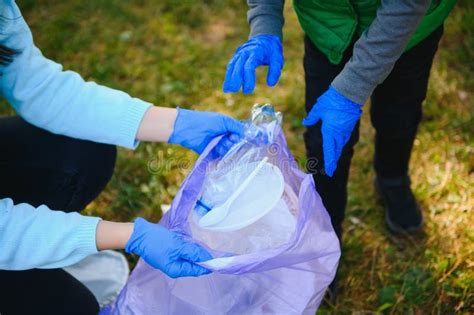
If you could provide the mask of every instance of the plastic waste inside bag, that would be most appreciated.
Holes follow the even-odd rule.
[[[208,249],[214,259],[199,264],[211,270],[210,274],[196,278],[190,277],[172,279],[140,260],[116,301],[102,310],[100,314],[202,314],[206,315],[275,314],[314,314],[336,272],[340,254],[339,241],[332,227],[330,218],[316,190],[312,175],[301,171],[288,148],[281,125],[282,117],[271,105],[258,105],[253,108],[244,139],[232,147],[224,157],[220,157],[214,149],[220,139],[214,139],[203,152],[181,186],[169,209],[159,223],[169,229],[180,234],[188,241],[198,243]]]
[[[224,157],[211,163],[208,167],[201,194],[189,218],[193,238],[203,242],[211,248],[216,250],[241,254],[250,253],[279,246],[288,241],[295,228],[298,211],[298,198],[289,186],[285,186],[284,176],[278,166],[274,164],[275,153],[271,150],[274,140],[275,129],[281,126],[282,118],[281,114],[275,111],[272,105],[255,105],[252,110],[251,120],[247,123],[245,137],[230,149]]]

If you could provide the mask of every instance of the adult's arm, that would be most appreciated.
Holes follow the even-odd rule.
[[[249,8],[247,18],[251,29],[249,38],[259,35],[276,35],[282,38],[282,30],[284,23],[284,17],[283,12],[285,0],[249,0],[247,1]]]
[[[24,119],[34,125],[54,133],[97,142],[119,145],[124,147],[133,148],[137,145],[136,137],[140,124],[146,111],[150,108],[151,104],[130,96],[126,93],[99,85],[93,82],[87,82],[78,74],[72,71],[64,71],[61,65],[44,57],[41,52],[34,44],[32,34],[14,1],[2,1],[10,6],[8,23],[3,22],[0,39],[0,44],[18,51],[12,62],[6,66],[0,66],[0,92]]]
[[[352,57],[346,64],[340,74],[333,80],[332,85],[337,91],[354,102],[360,104],[364,104],[375,88],[385,80],[404,51],[409,40],[429,7],[431,0],[382,0],[375,19],[354,45]]]
[[[134,223],[121,223],[104,221],[96,217],[83,216],[76,212],[70,213],[59,211],[54,211],[43,205],[37,208],[25,203],[15,205],[10,198],[0,199],[0,270],[23,270],[35,268],[45,269],[54,268],[59,268],[71,265],[100,250],[113,249],[124,249],[131,236],[134,229]]]
[[[77,213],[67,213],[59,211],[53,211],[44,205],[36,208],[26,203],[15,205],[10,198],[0,199],[0,269],[9,270],[22,270],[34,268],[58,268],[74,264],[89,255],[97,252],[96,233],[100,218],[83,216]]]
[[[102,221],[98,218],[83,216],[77,213],[66,213],[59,211],[53,211],[44,206],[35,208],[27,204],[14,205],[12,199],[0,199],[0,270],[23,270],[35,268],[47,269],[64,267],[75,263],[98,250],[111,249],[124,249],[128,252],[140,255],[147,263],[174,278],[185,276],[197,276],[209,273],[207,269],[199,266],[195,263],[212,259],[211,255],[199,245],[186,241],[177,234],[158,224],[152,224],[140,218],[133,223],[121,223]]]

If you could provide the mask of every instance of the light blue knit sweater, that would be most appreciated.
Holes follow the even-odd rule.
[[[85,81],[75,72],[62,70],[62,66],[44,57],[34,44],[31,32],[13,0],[0,0],[0,44],[21,51],[9,66],[0,66],[0,93],[15,109],[20,116],[30,123],[53,133],[131,148],[137,147],[136,134],[142,117],[151,104],[132,97],[125,93]],[[0,199],[0,269],[19,270],[34,268],[55,268],[70,265],[97,251],[95,235],[99,218],[88,217],[75,213],[66,214],[60,211],[53,211],[44,206],[35,208],[27,204],[14,204],[14,199]]]

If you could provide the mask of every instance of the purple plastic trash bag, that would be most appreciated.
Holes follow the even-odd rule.
[[[172,279],[140,260],[116,301],[102,310],[100,314],[213,314],[314,314],[335,275],[340,255],[339,241],[332,227],[330,218],[316,190],[312,176],[301,171],[290,152],[280,125],[282,116],[275,112],[271,105],[258,105],[253,108],[245,139],[238,143],[223,157],[218,157],[214,148],[220,139],[215,139],[200,156],[193,169],[184,181],[169,210],[159,223],[176,232],[183,234],[186,239],[201,244],[213,255],[214,259],[199,264],[212,270],[211,274],[195,278],[189,277]],[[267,196],[261,208],[266,214],[260,215],[251,208],[245,209],[246,205],[258,205],[258,197],[250,198],[259,188],[259,175],[255,170],[264,171],[266,166],[266,176],[275,176],[267,182],[266,190],[277,196],[276,200]],[[235,225],[230,216],[241,211],[245,224]],[[228,208],[225,200],[218,200],[224,194],[227,200],[234,198],[235,202]],[[223,211],[222,215],[206,220],[219,211]],[[236,199],[235,191],[243,192]]]

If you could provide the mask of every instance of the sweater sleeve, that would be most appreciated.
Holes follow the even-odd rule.
[[[85,82],[80,75],[72,71],[64,71],[61,65],[44,57],[40,51],[34,44],[32,34],[14,1],[5,1],[11,7],[8,13],[13,15],[8,19],[4,19],[0,36],[0,44],[18,51],[12,62],[6,66],[0,66],[0,92],[15,109],[19,115],[32,124],[56,134],[60,134],[75,138],[133,148],[137,147],[136,134],[143,116],[151,104],[130,96],[126,93],[99,85],[93,82]]]
[[[427,10],[431,1],[429,0],[401,0],[397,1],[389,0],[382,0],[375,19],[370,26],[355,43],[352,57],[346,64],[340,74],[333,80],[332,85],[337,91],[354,102],[362,105],[369,98],[376,86],[383,82],[390,73],[396,62],[402,54],[408,42]]]
[[[9,270],[22,270],[36,268],[60,268],[76,263],[91,254],[97,252],[96,243],[96,227],[101,218],[83,216],[77,213],[66,213],[59,211],[53,211],[45,206],[35,208],[27,204],[14,204],[12,200],[8,199],[0,199],[0,269]]]
[[[249,38],[259,35],[276,35],[282,38],[282,30],[284,23],[284,17],[283,12],[285,0],[247,0],[249,10],[247,14],[248,21],[251,29]]]

